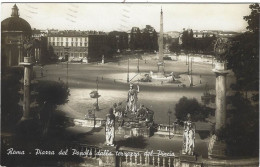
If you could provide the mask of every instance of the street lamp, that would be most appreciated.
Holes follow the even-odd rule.
[[[64,50],[65,48],[65,52],[66,56],[65,54],[65,59],[67,59],[67,70],[66,83],[68,87],[68,68],[69,54],[69,47],[65,47]]]
[[[97,76],[96,82],[97,86],[97,101],[96,108],[97,112],[99,110],[98,97],[99,99],[98,88],[99,81]]]
[[[188,55],[188,76],[189,74],[189,53]]]
[[[138,57],[138,67],[137,65],[138,72],[139,74],[139,55]]]
[[[191,77],[191,81],[190,86],[193,86],[193,82],[192,71],[192,66],[193,58],[191,58],[191,72],[190,70]]]
[[[169,139],[171,139],[170,134],[170,117],[172,112],[169,107],[168,111],[169,123]]]
[[[127,79],[127,83],[129,83],[129,54],[128,56],[128,66]]]

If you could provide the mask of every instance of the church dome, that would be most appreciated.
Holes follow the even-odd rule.
[[[1,22],[1,31],[21,31],[25,33],[27,35],[31,35],[32,32],[30,24],[25,20],[19,17],[18,6],[17,8],[16,4],[15,4],[12,9],[12,12],[11,17],[10,17],[6,19]]]

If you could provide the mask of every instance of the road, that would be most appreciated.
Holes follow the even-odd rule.
[[[88,109],[92,109],[93,105],[97,100],[90,98],[89,94],[92,90],[96,90],[97,84],[96,85],[97,76],[99,81],[99,93],[101,96],[99,99],[99,105],[101,110],[96,113],[98,117],[105,117],[109,109],[114,103],[123,102],[124,106],[127,97],[127,93],[129,89],[129,85],[126,81],[127,77],[127,60],[120,61],[120,63],[114,62],[103,64],[68,64],[68,80],[70,91],[69,103],[58,107],[58,109],[66,112],[70,117],[79,118],[84,118],[84,115],[87,113]],[[185,61],[166,61],[165,70],[167,74],[172,72],[176,75],[180,75],[180,80],[182,83],[178,84],[155,82],[149,83],[139,82],[132,80],[135,83],[140,85],[140,92],[138,95],[138,105],[143,104],[147,107],[155,111],[155,121],[158,123],[168,123],[168,117],[167,113],[169,109],[173,111],[171,118],[171,121],[175,120],[174,111],[175,105],[181,97],[185,96],[189,98],[195,98],[200,102],[204,91],[206,82],[213,93],[214,93],[215,83],[215,75],[212,71],[212,65],[208,63],[194,62],[192,67],[194,86],[189,88],[189,77],[186,72],[188,68]],[[54,64],[52,65],[48,65],[44,67],[44,77],[40,77],[40,69],[37,65],[34,68],[38,80],[63,80],[66,84],[67,69],[65,64]],[[140,74],[142,75],[151,71],[156,72],[157,68],[155,60],[140,60],[139,63]],[[129,68],[130,70],[130,79],[137,74],[137,59],[131,59]],[[229,85],[234,82],[234,75],[228,75],[227,80],[227,90],[229,91]],[[181,87],[181,84],[186,84],[186,87]]]

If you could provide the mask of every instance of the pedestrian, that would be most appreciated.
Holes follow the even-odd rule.
[[[41,77],[43,77],[43,66],[41,66]]]

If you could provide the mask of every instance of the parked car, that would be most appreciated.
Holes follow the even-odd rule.
[[[82,59],[84,58],[73,58],[72,57],[71,62],[82,62]]]

